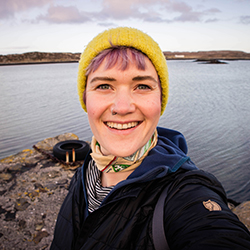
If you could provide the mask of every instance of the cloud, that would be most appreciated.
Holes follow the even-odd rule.
[[[207,23],[211,23],[218,22],[220,20],[216,18],[212,18],[214,19],[208,19],[204,22]]]
[[[130,0],[120,1],[118,5],[116,0],[103,0],[103,8],[96,16],[97,19],[101,19],[105,18],[118,20],[122,20],[130,18],[134,18],[138,19],[142,18],[143,15],[139,10],[141,0]],[[148,3],[150,3],[150,0],[147,0]]]
[[[144,20],[144,19],[149,17],[153,18],[160,15],[151,10],[150,12],[148,4],[145,8],[145,1],[149,4],[153,5],[156,2],[153,0],[133,0],[121,1],[118,5],[116,0],[103,0],[102,5],[99,11],[93,12],[80,11],[78,7],[72,6],[67,7],[60,5],[55,6],[51,5],[48,9],[46,15],[41,15],[36,18],[36,22],[42,20],[51,23],[84,23],[88,21],[97,21],[102,25],[109,26],[115,20],[125,20],[131,18]],[[146,13],[140,12],[139,8],[143,7],[146,11]]]
[[[199,22],[203,20],[201,19],[203,15],[202,13],[198,12],[191,11],[189,12],[185,12],[181,13],[181,15],[179,16],[174,18],[173,21],[184,22]]]
[[[41,15],[37,17],[37,21],[42,20],[46,21],[50,23],[84,23],[91,20],[87,12],[81,12],[74,6],[67,6],[69,7],[61,6],[57,6],[51,5],[48,10],[47,14],[45,15]]]
[[[15,13],[16,13],[28,10],[33,8],[40,7],[41,7],[53,1],[54,0],[0,0],[0,7],[1,5],[0,12],[0,19],[4,19],[14,17]]]
[[[97,24],[100,26],[107,27],[113,26],[116,26],[115,23],[101,22]]]
[[[171,1],[161,0],[131,0],[121,1],[118,5],[116,0],[103,0],[103,8],[101,12],[97,15],[96,19],[110,18],[118,20],[132,18],[136,19],[140,19],[147,22],[164,22],[168,23],[175,22],[201,22],[205,16],[212,15],[220,12],[220,10],[216,8],[205,9],[202,11],[197,11],[190,5],[184,2]],[[166,19],[165,16],[169,16],[169,14],[173,17]]]
[[[87,12],[81,11],[74,6],[70,6],[66,7],[61,5],[56,6],[52,5],[49,8],[47,14],[38,16],[37,20],[42,20],[51,23],[84,23],[89,21],[101,23],[101,25],[108,25],[116,20],[138,19],[147,22],[163,22],[167,23],[178,22],[201,22],[204,16],[219,12],[217,8],[207,9],[203,11],[195,11],[193,7],[185,2],[180,2],[167,0],[132,0],[120,1],[118,5],[116,0],[102,0],[100,10],[95,12]]]
[[[201,11],[197,11],[191,6],[184,2],[176,2],[172,1],[174,2],[169,3],[168,9],[169,8],[175,13],[180,13],[179,16],[176,17],[171,21],[176,22],[174,21],[181,22],[201,22],[205,16],[216,13],[219,13],[220,11],[219,9],[215,8],[205,9]]]
[[[57,23],[55,24],[66,23],[73,24],[77,23],[96,22],[103,26],[108,26],[116,21],[133,19],[148,22],[168,23],[179,22],[203,22],[203,20],[220,12],[220,10],[216,8],[207,9],[204,7],[193,6],[188,2],[172,0],[126,0],[117,2],[117,0],[96,0],[95,5],[99,7],[94,11],[88,11],[82,8],[89,8],[86,1],[84,5],[79,1],[80,5],[76,6],[64,6],[65,1],[59,0],[0,0],[1,5],[4,5],[0,12],[0,18],[7,18],[13,16],[17,12],[28,10],[32,8],[39,7],[47,5],[47,13],[38,15],[35,19],[31,20],[23,19],[23,21],[34,23],[41,21],[45,21],[49,23]],[[214,19],[209,19],[205,22],[210,22]],[[77,5],[77,0],[73,2]]]
[[[247,16],[241,16],[240,18],[240,22],[244,24],[250,24],[250,16],[249,15]]]
[[[217,8],[209,8],[211,9],[205,10],[205,13],[209,14],[212,13],[220,13],[221,11]]]
[[[168,7],[174,11],[175,12],[185,13],[189,13],[192,12],[192,7],[183,2],[174,2],[170,3]]]

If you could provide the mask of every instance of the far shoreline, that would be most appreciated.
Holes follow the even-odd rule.
[[[39,64],[45,64],[66,63],[78,63],[81,57],[81,53],[68,53],[34,52],[26,52],[28,53],[18,54],[0,55],[0,66],[26,65]],[[193,60],[204,61],[208,62],[213,60],[221,61],[250,60],[250,54],[242,51],[230,51],[223,50],[219,51],[209,51],[187,52],[163,52],[164,56],[165,56],[166,60]]]
[[[78,63],[78,61],[47,61],[43,62],[23,62],[5,63],[6,64],[0,63],[0,66],[10,66],[25,65],[30,65],[45,64],[58,64],[62,63],[60,64],[65,63]]]
[[[11,66],[26,65],[30,65],[47,64],[55,64],[72,63],[79,63],[79,61],[49,61],[45,62],[24,62],[6,63],[4,64],[0,63],[0,66]],[[208,65],[210,61],[215,60],[216,59],[205,59],[201,60],[190,58],[184,58],[180,59],[174,58],[165,59],[168,61],[188,61],[188,60],[199,63],[202,62],[208,62]],[[250,59],[219,59],[219,61],[246,61],[250,60]],[[212,63],[215,64],[220,64],[218,63]]]

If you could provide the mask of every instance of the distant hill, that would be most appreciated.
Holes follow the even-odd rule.
[[[0,55],[0,65],[6,65],[25,64],[29,64],[48,63],[59,63],[74,62],[78,62],[80,58],[81,53],[57,53],[37,52],[27,52],[29,53],[18,54]]]
[[[190,59],[209,60],[215,59],[220,60],[250,60],[250,53],[248,53],[241,51],[230,51],[224,50],[226,51],[208,51],[188,52],[163,52],[166,58],[169,59]]]
[[[78,62],[80,58],[81,53],[58,53],[36,52],[27,52],[29,53],[18,54],[0,55],[0,65],[6,65],[27,64],[50,63],[59,63],[74,62]],[[250,60],[250,53],[239,51],[200,51],[196,52],[163,52],[167,60],[184,60],[188,59],[209,60],[215,59],[220,60]]]

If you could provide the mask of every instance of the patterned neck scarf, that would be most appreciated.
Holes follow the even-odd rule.
[[[126,157],[119,157],[110,155],[104,156],[101,151],[99,143],[98,143],[93,135],[91,145],[92,151],[91,156],[95,162],[98,169],[103,172],[110,173],[108,172],[130,171],[135,169],[140,165],[142,161],[147,155],[150,150],[157,144],[157,140],[158,136],[157,134],[157,130],[156,129],[153,135],[150,139],[145,145],[130,156]]]

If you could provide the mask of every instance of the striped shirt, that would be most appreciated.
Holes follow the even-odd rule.
[[[109,193],[113,188],[113,186],[109,187],[102,187],[101,182],[101,171],[99,171],[93,159],[89,163],[86,174],[86,186],[88,198],[88,212],[92,212],[98,208],[101,204],[104,199]]]

